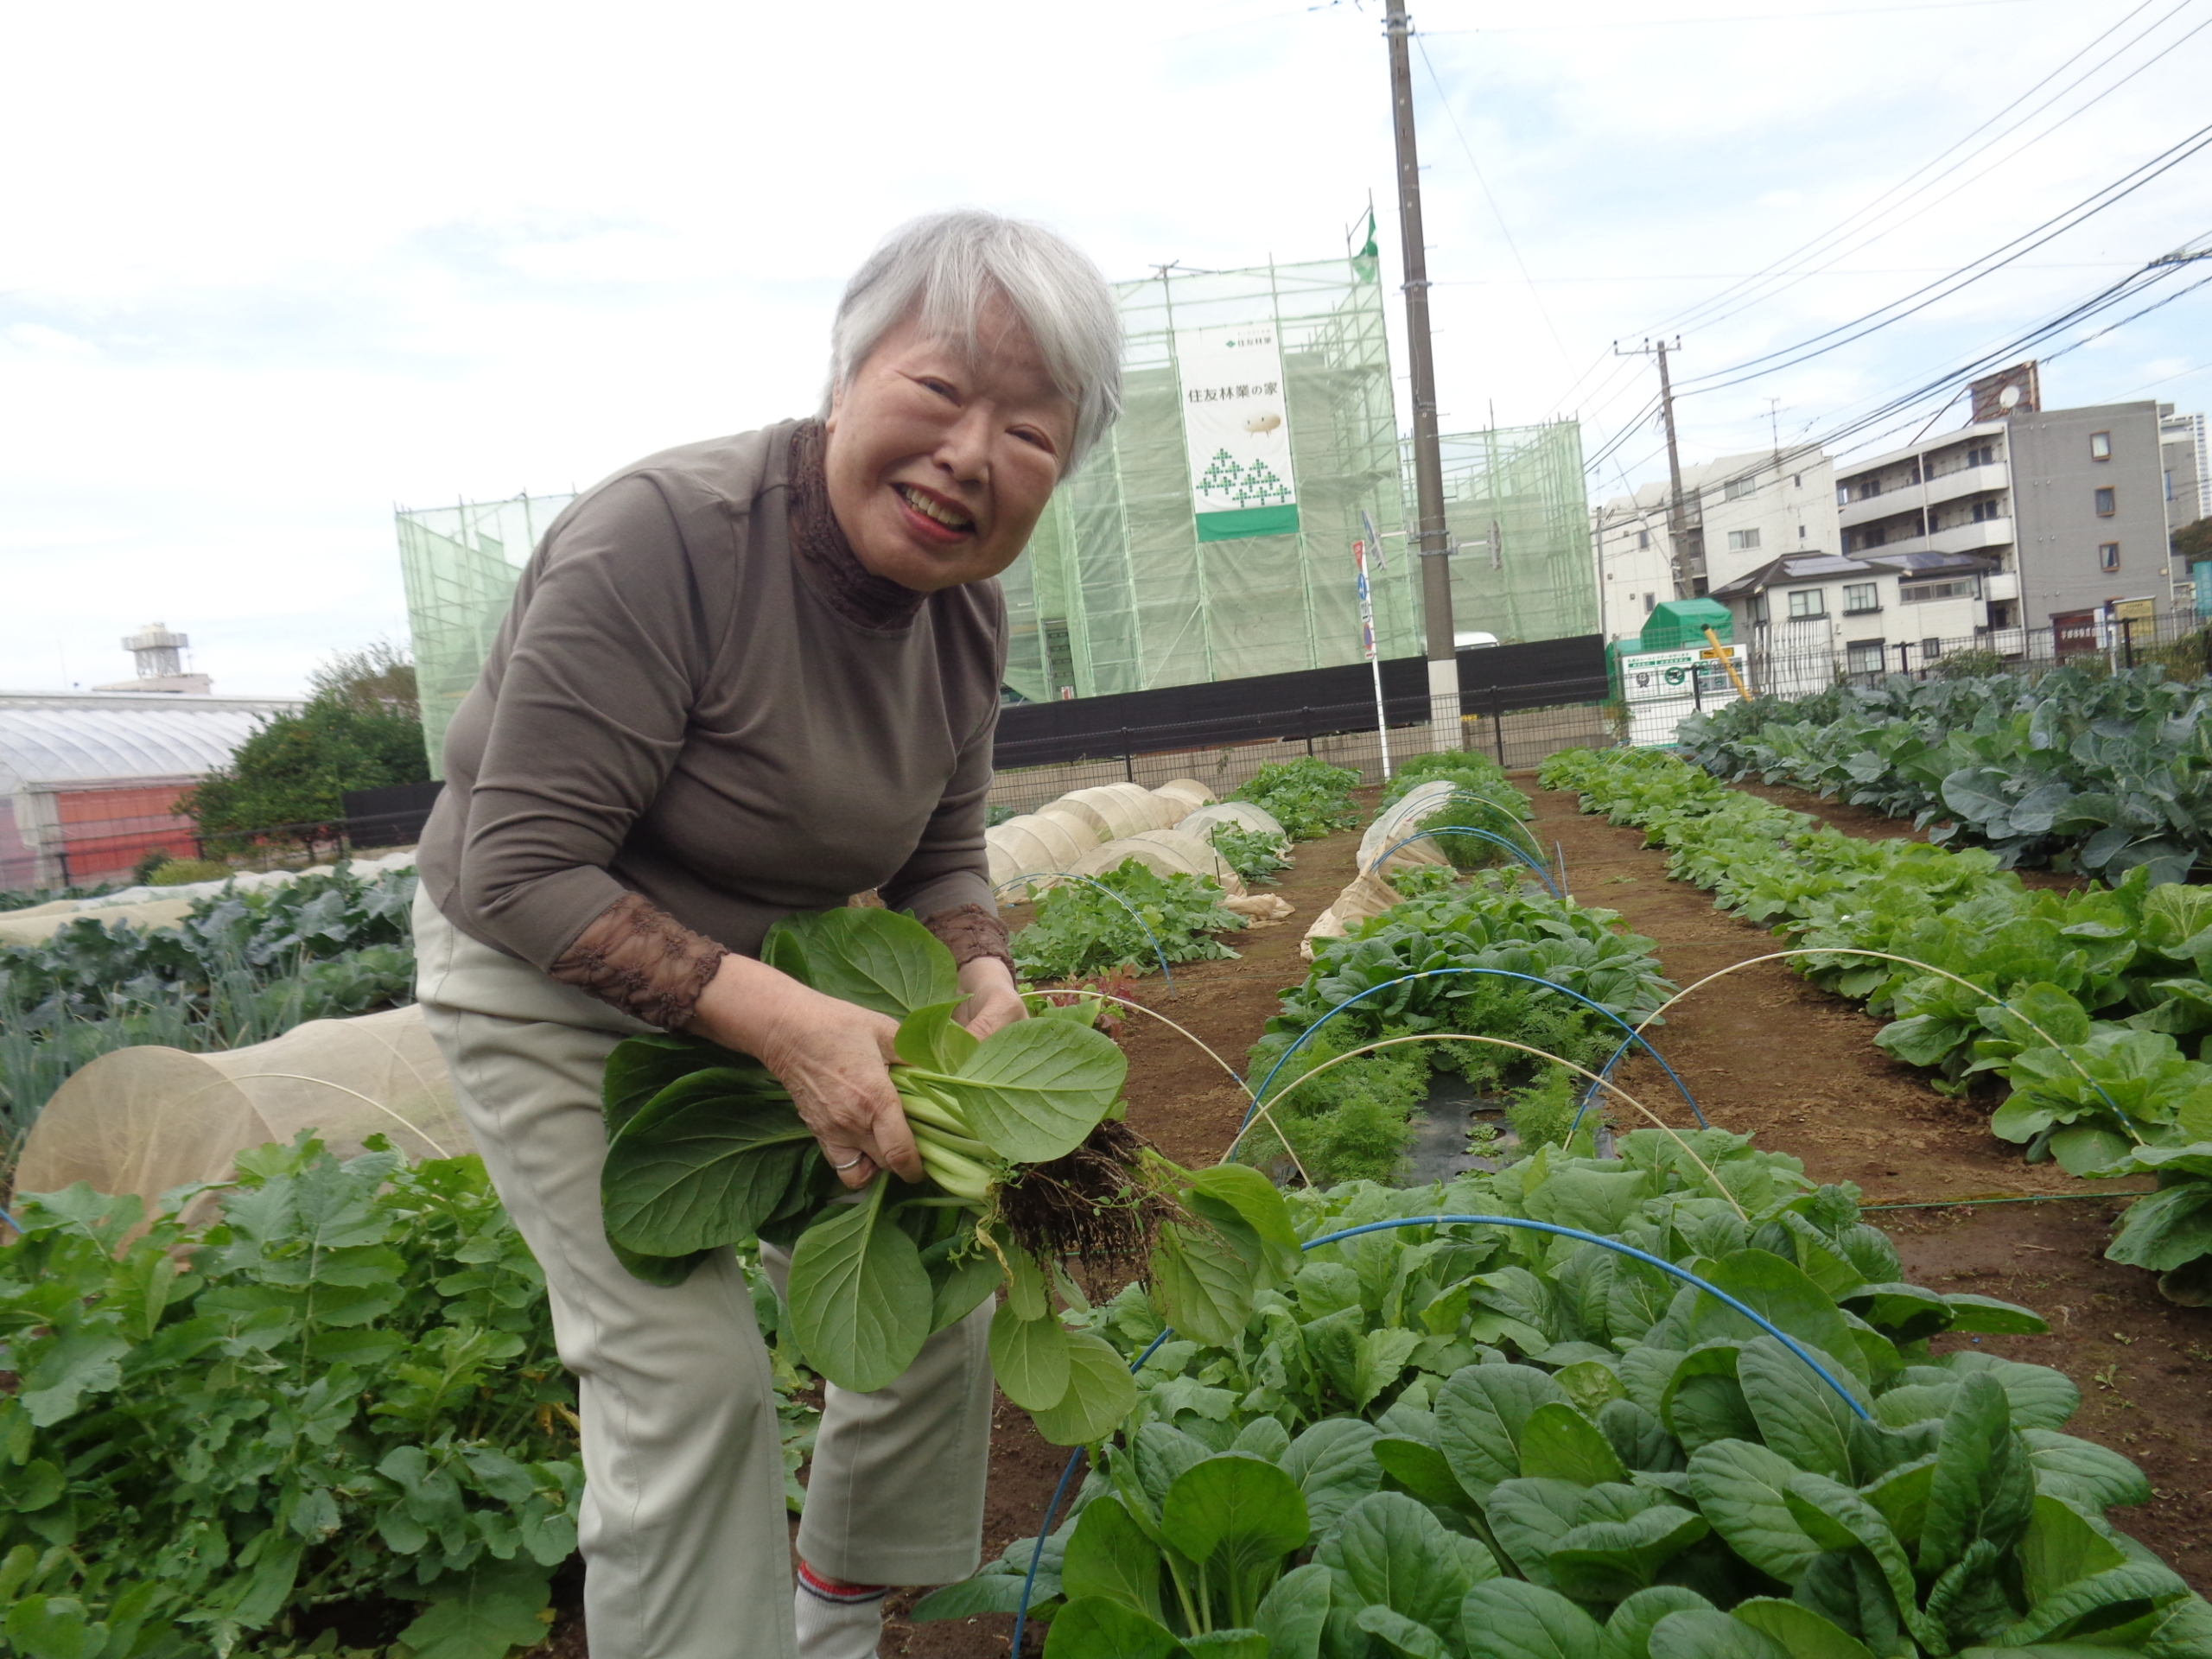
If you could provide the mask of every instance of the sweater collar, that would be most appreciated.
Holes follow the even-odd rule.
[[[792,544],[802,563],[819,579],[818,586],[834,609],[847,620],[869,631],[887,632],[907,627],[918,613],[928,595],[868,570],[852,550],[830,505],[824,463],[825,433],[820,420],[798,422],[791,435],[788,463],[790,481],[788,518]]]

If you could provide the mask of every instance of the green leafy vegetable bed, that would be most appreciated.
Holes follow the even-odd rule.
[[[543,1637],[549,1573],[573,1552],[582,1471],[575,1452],[571,1387],[556,1357],[541,1274],[472,1157],[410,1166],[385,1147],[342,1164],[312,1143],[247,1154],[214,1224],[190,1229],[163,1217],[139,1233],[140,1204],[73,1189],[12,1203],[26,1235],[0,1249],[0,1369],[16,1374],[0,1406],[0,1630],[23,1659],[168,1659],[222,1652],[273,1659],[308,1650],[316,1628],[384,1630],[423,1659],[494,1659]],[[812,1412],[785,1402],[786,1465],[794,1473],[811,1436]],[[755,1288],[765,1330],[776,1331],[776,1302],[763,1281]]]
[[[410,871],[361,880],[343,868],[305,874],[283,887],[202,898],[176,926],[148,930],[104,923],[96,911],[73,920],[41,944],[0,946],[0,1143],[10,1144],[28,1128],[48,1098],[78,1067],[113,1049],[149,1042],[201,1052],[266,1040],[308,1020],[347,1016],[410,1000],[415,968],[408,915],[416,881]]]
[[[1934,840],[1958,837],[1987,843],[2007,864],[2070,859],[2075,867],[2115,880],[2139,865],[2150,866],[2155,880],[2177,880],[2212,855],[2212,682],[2176,683],[2157,664],[2115,674],[2065,667],[2031,681],[2012,674],[1919,683],[1897,675],[1870,689],[1841,685],[1808,699],[1735,702],[1685,723],[1681,736],[1689,757],[1726,779],[1758,773],[1768,783],[1789,782],[1933,829]]]
[[[1252,1317],[1230,1342],[1177,1333],[1141,1366],[1138,1406],[1038,1560],[1033,1613],[1050,1619],[1047,1659],[1230,1654],[1257,1659],[1913,1659],[1919,1655],[2212,1656],[2212,1609],[2107,1516],[2151,1494],[2128,1459],[2062,1431],[2079,1397],[2063,1374],[1975,1351],[1976,1333],[2037,1332],[2043,1322],[2024,1308],[1903,1284],[1887,1238],[1859,1221],[1854,1188],[1812,1188],[1792,1161],[1724,1134],[1635,1131],[1611,1160],[1551,1150],[1493,1176],[1408,1193],[1359,1184],[1292,1199],[1303,1238],[1380,1220],[1447,1212],[1524,1216],[1601,1232],[1694,1271],[1777,1324],[1840,1383],[1848,1402],[1783,1344],[1720,1303],[1598,1244],[1491,1225],[1415,1226],[1322,1246],[1255,1301]],[[1034,1546],[1024,1540],[977,1577],[926,1598],[916,1617],[961,1617],[1014,1607]],[[1095,1322],[1135,1357],[1162,1331],[1163,1310],[1135,1287],[1099,1309]]]
[[[1346,1061],[1309,1083],[1291,1085],[1325,1062],[1386,1038],[1454,1033],[1505,1039],[1594,1070],[1618,1041],[1618,1027],[1571,998],[1525,982],[1486,974],[1451,973],[1376,990],[1408,974],[1449,969],[1502,969],[1577,991],[1631,1024],[1655,1011],[1672,988],[1661,976],[1649,940],[1615,930],[1618,912],[1576,905],[1493,875],[1413,897],[1366,921],[1344,938],[1315,941],[1315,965],[1304,982],[1290,990],[1251,1052],[1249,1080],[1256,1087],[1302,1033],[1333,1007],[1370,991],[1299,1047],[1267,1090],[1277,1128],[1316,1181],[1389,1178],[1406,1151],[1413,1115],[1438,1068],[1463,1073],[1481,1094],[1521,1091],[1511,1116],[1527,1141],[1560,1138],[1573,1109],[1569,1073],[1522,1052],[1484,1044],[1417,1042]],[[1239,1156],[1264,1164],[1281,1152],[1281,1141],[1263,1124],[1249,1135]]]
[[[1357,772],[1328,764],[1312,756],[1263,766],[1230,798],[1251,803],[1269,813],[1294,840],[1319,839],[1334,831],[1356,826],[1362,816],[1350,792],[1361,784]]]
[[[1545,763],[1547,785],[1580,790],[1586,808],[1643,829],[1649,842],[1672,849],[1671,873],[1714,892],[1720,906],[1774,929],[1792,944],[1840,952],[1802,958],[1801,971],[1827,989],[1866,1001],[1870,1012],[1894,1019],[1876,1040],[1900,1059],[1938,1071],[1938,1086],[1962,1089],[1985,1076],[2010,1090],[1993,1115],[1993,1132],[2080,1175],[2156,1174],[2164,1191],[2129,1209],[2108,1255],[2159,1272],[2168,1294],[2195,1302],[2212,1294],[2212,1066],[2203,1057],[2212,1039],[2212,889],[2152,881],[2150,868],[2134,867],[2112,887],[2073,893],[2028,891],[1991,850],[1858,840],[1724,785],[1675,757],[1645,751],[1563,753]],[[1910,957],[1957,978],[1901,963],[1840,954],[1844,946]]]
[[[1243,928],[1245,918],[1221,906],[1222,889],[1210,878],[1178,874],[1163,877],[1133,858],[1087,882],[1066,881],[1051,888],[1037,899],[1033,919],[1013,937],[1012,948],[1016,970],[1026,981],[1054,982],[1126,969],[1140,975],[1158,970],[1162,952],[1169,963],[1235,958],[1236,953],[1213,936]]]

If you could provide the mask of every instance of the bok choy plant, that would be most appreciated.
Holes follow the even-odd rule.
[[[1126,1058],[1090,1024],[1089,1007],[1050,1008],[979,1041],[953,1019],[963,1001],[951,955],[916,921],[880,909],[847,909],[791,917],[769,932],[762,958],[812,988],[899,1020],[892,1076],[929,1179],[910,1186],[887,1172],[857,1196],[841,1188],[786,1090],[759,1061],[696,1038],[662,1034],[626,1040],[609,1057],[603,1096],[610,1142],[601,1180],[607,1236],[630,1270],[653,1283],[680,1283],[709,1250],[758,1239],[790,1250],[790,1329],[808,1363],[838,1386],[863,1392],[883,1388],[910,1367],[925,1342],[1004,1289],[988,1344],[999,1385],[1054,1444],[1087,1445],[1114,1429],[1136,1401],[1126,1363],[1103,1338],[1062,1322],[1061,1304],[1088,1307],[1066,1262],[1138,1269],[1180,1325],[1230,1339],[1249,1317],[1256,1289],[1287,1281],[1297,1248],[1282,1198],[1262,1175],[1241,1166],[1187,1173],[1156,1154],[1120,1120]]]

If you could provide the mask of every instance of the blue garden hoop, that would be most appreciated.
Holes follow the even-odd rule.
[[[992,890],[994,896],[1008,887],[1048,876],[1055,880],[1080,882],[1112,899],[1124,908],[1144,932],[1154,949],[1171,999],[1176,995],[1171,969],[1160,944],[1141,914],[1124,896],[1091,878],[1066,872],[1033,872],[995,885]]]

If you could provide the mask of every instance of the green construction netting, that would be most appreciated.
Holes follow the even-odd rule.
[[[442,777],[441,757],[444,733],[462,698],[474,684],[508,607],[519,572],[542,534],[573,496],[562,494],[397,512],[396,519],[425,735],[432,777]]]
[[[1458,545],[1452,567],[1454,631],[1484,631],[1505,643],[1573,637],[1600,631],[1579,423],[1567,420],[1536,426],[1499,429],[1444,436],[1440,444],[1447,527]],[[1405,458],[1406,493],[1413,498],[1410,446]]]
[[[1387,656],[1419,651],[1418,574],[1405,550],[1396,432],[1382,290],[1373,259],[1350,257],[1230,271],[1178,272],[1117,286],[1126,334],[1123,416],[1083,471],[1059,490],[1022,558],[1004,575],[1012,631],[1007,683],[1027,699],[1092,696],[1358,662],[1362,649],[1351,550],[1364,508],[1384,540],[1385,568],[1373,581],[1378,647]]]

